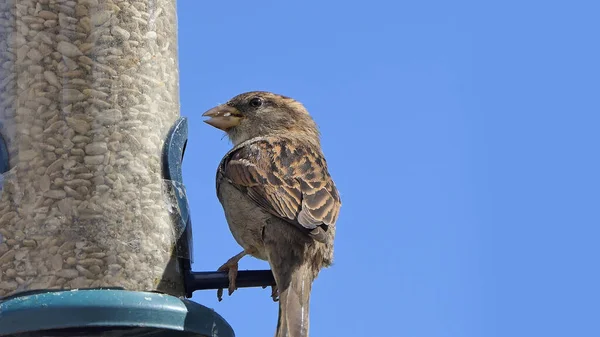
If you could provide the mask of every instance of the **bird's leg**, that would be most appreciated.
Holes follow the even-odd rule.
[[[229,283],[228,292],[229,296],[237,289],[235,283],[238,271],[238,263],[241,258],[248,254],[245,250],[229,259],[225,264],[218,268],[218,271],[228,271]],[[218,289],[217,294],[218,300],[221,301],[222,299],[223,289]]]

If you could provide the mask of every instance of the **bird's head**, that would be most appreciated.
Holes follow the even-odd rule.
[[[319,142],[319,134],[316,124],[302,104],[292,98],[264,91],[254,91],[237,95],[226,103],[215,107],[205,112],[202,116],[209,117],[206,123],[227,133],[232,142],[236,145],[249,139],[262,136],[293,135],[297,133],[310,138],[314,141]]]

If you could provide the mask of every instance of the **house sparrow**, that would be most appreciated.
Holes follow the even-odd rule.
[[[243,247],[243,251],[228,260],[219,270],[228,271],[230,280],[229,295],[236,289],[235,282],[239,260],[246,255],[269,261],[277,286],[272,295],[275,302],[279,296],[279,313],[276,337],[304,337],[309,335],[309,302],[312,283],[322,268],[331,265],[333,258],[333,246],[336,222],[341,204],[340,197],[327,168],[327,164],[321,149],[319,132],[315,123],[302,104],[291,98],[268,92],[255,91],[240,94],[226,103],[209,110],[202,115],[210,118],[206,123],[226,132],[234,146],[224,157],[218,167],[216,178],[217,195],[222,205],[230,229],[236,241]],[[222,294],[222,288],[217,294],[220,301]]]

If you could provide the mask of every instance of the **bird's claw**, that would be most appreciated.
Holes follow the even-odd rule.
[[[275,286],[271,286],[271,296],[274,302],[280,301],[279,300],[279,298],[278,289],[276,285]]]
[[[228,291],[228,295],[231,296],[233,292],[237,289],[236,284],[236,280],[238,272],[238,262],[228,261],[220,267],[219,266],[218,271],[228,271],[229,284]],[[217,290],[217,295],[218,301],[222,301],[223,289],[221,288]]]

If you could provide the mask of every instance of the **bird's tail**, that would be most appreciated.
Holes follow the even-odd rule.
[[[288,275],[283,275],[278,283],[279,299],[279,312],[277,328],[275,337],[309,337],[309,306],[311,289],[314,278],[311,272],[307,270],[306,266],[301,266],[289,272]]]

